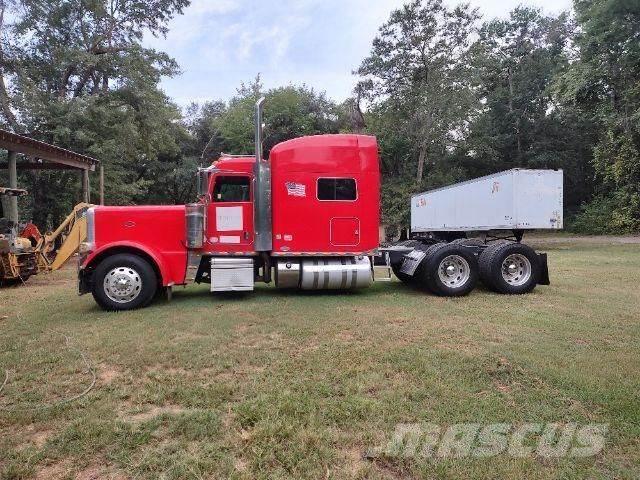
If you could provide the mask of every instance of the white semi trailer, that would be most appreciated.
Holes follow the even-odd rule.
[[[539,170],[513,169],[415,195],[411,199],[411,230],[414,234],[439,232],[451,235],[455,232],[511,232],[518,236],[522,232],[529,230],[559,230],[563,228],[563,170]]]
[[[411,201],[411,239],[384,248],[390,265],[397,277],[404,282],[424,286],[441,295],[456,296],[468,294],[479,278],[488,288],[501,293],[514,294],[528,293],[538,284],[549,285],[549,278],[546,254],[537,252],[521,242],[525,232],[535,230],[559,230],[563,228],[563,170],[537,170],[513,169],[438,189],[413,195]]]

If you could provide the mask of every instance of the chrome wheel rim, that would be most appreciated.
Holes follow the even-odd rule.
[[[111,300],[117,303],[128,303],[136,299],[141,294],[142,281],[140,276],[137,271],[130,267],[116,267],[107,273],[104,279],[103,286],[106,296]]]
[[[527,257],[521,254],[511,254],[504,259],[501,270],[503,279],[509,284],[515,286],[520,286],[526,284],[531,277],[532,271],[531,263]]]
[[[449,255],[440,262],[438,269],[438,274],[439,278],[443,284],[450,288],[458,288],[466,284],[470,277],[471,269],[466,259],[458,255]]]

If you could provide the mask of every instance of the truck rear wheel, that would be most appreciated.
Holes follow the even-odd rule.
[[[462,239],[457,239],[449,243],[456,245],[471,246],[476,247],[480,247],[485,245],[485,242],[478,238],[460,238]]]
[[[92,294],[95,300],[102,309],[114,311],[135,309],[148,305],[154,297],[157,290],[157,278],[151,265],[141,257],[130,254],[117,254],[108,257],[101,261],[95,269]]]
[[[504,243],[492,245],[485,249],[480,256],[479,262],[481,279],[487,287],[497,292],[505,294],[522,294],[531,292],[538,283],[541,271],[539,259],[535,251],[527,245],[519,243]]]
[[[464,296],[471,292],[476,286],[478,279],[478,265],[475,255],[463,246],[446,243],[440,243],[427,248],[426,255],[421,270],[423,284],[435,294],[443,296]]]

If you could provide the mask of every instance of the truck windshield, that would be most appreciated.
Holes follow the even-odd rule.
[[[235,176],[220,176],[216,178],[213,194],[213,202],[246,202],[250,201],[250,181],[249,177]]]

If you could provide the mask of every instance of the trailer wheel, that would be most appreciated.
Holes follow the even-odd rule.
[[[92,294],[95,300],[101,308],[112,311],[131,310],[148,305],[154,297],[157,290],[158,281],[151,265],[145,260],[138,256],[130,254],[116,254],[106,258],[99,263],[95,270]]]
[[[424,285],[435,294],[443,296],[464,296],[471,292],[476,286],[478,279],[478,267],[476,256],[467,249],[459,245],[447,243],[442,243],[431,246],[427,249],[421,272]]]
[[[449,243],[456,245],[471,246],[485,246],[485,242],[483,241],[479,238],[460,238],[462,239],[457,239]]]
[[[525,294],[533,290],[538,283],[541,271],[539,259],[535,251],[527,245],[519,243],[504,243],[492,245],[484,250],[480,256],[479,262],[481,279],[487,287],[497,292],[505,294]]]

